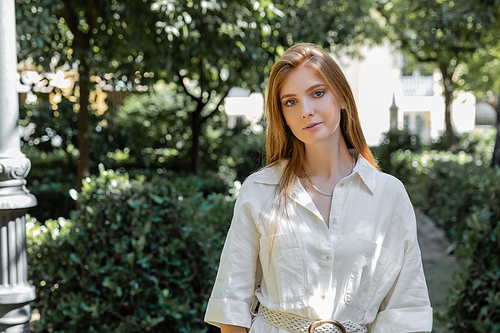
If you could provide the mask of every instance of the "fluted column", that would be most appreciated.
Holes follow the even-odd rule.
[[[26,224],[25,217],[26,209],[36,205],[36,199],[26,188],[26,177],[30,169],[31,163],[20,150],[20,140],[18,128],[19,107],[18,102],[18,94],[16,90],[17,72],[15,21],[15,13],[14,0],[0,0],[0,333],[13,333],[30,332],[29,325],[31,314],[29,302],[35,299],[35,288],[28,283],[27,270],[26,237]]]

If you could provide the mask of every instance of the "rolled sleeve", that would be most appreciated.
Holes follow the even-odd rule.
[[[431,332],[433,322],[428,319],[432,317],[432,308],[429,306],[423,306],[421,307],[417,307],[397,309],[387,310],[380,312],[375,322],[371,326],[371,333],[381,332],[399,333],[404,332]]]
[[[253,218],[251,200],[253,193],[249,193],[248,184],[243,184],[236,204],[232,222],[225,242],[220,261],[219,269],[205,315],[205,322],[220,327],[220,323],[250,328],[251,322],[250,305],[253,299],[256,286],[256,277],[259,248],[259,233]]]
[[[427,332],[431,332],[433,314],[429,299],[422,262],[421,255],[416,236],[416,228],[410,233],[412,237],[404,242],[405,245],[402,250],[402,264],[394,283],[385,298],[381,303],[380,310],[370,327],[370,333],[378,333]],[[413,224],[411,225],[416,225],[413,209],[407,216]]]

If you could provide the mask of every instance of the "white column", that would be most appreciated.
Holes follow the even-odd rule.
[[[25,178],[31,167],[30,162],[20,150],[20,141],[18,127],[19,108],[18,101],[18,94],[16,90],[17,70],[15,20],[15,13],[14,0],[0,0],[0,333],[13,333],[30,332],[29,325],[31,314],[29,302],[35,299],[35,288],[28,283],[27,266],[25,217],[26,209],[37,205],[36,198],[25,188],[26,182]]]

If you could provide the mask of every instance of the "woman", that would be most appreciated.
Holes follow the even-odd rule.
[[[266,111],[268,126],[266,150],[267,166],[247,179],[240,190],[233,219],[222,254],[218,273],[205,318],[206,322],[220,327],[223,332],[277,333],[318,331],[329,332],[431,332],[432,314],[418,246],[414,211],[403,185],[394,177],[380,172],[363,136],[354,99],[349,84],[338,66],[328,54],[311,44],[299,44],[290,48],[272,68],[266,98]],[[324,325],[319,319],[328,320]]]

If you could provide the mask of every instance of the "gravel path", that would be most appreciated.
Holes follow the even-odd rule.
[[[434,310],[434,327],[433,332],[438,333],[448,332],[445,327],[445,324],[439,321],[439,315],[446,311],[448,290],[452,284],[452,276],[454,272],[458,271],[459,263],[455,256],[445,254],[449,244],[442,230],[436,227],[433,221],[427,216],[417,210],[416,212],[419,242],[422,254],[422,258],[432,306]]]

